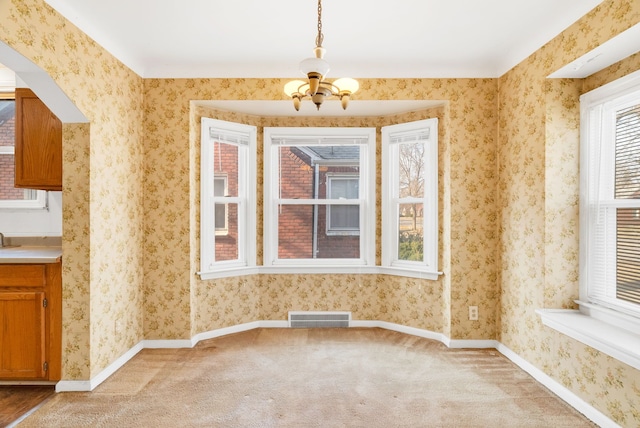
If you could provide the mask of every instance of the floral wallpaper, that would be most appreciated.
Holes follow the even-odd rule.
[[[143,286],[142,252],[143,226],[142,181],[142,79],[122,64],[41,0],[1,0],[0,5],[0,40],[36,64],[51,77],[87,118],[89,124],[63,124],[63,358],[62,379],[90,379],[143,338],[141,301]]]
[[[579,95],[638,68],[637,54],[583,81],[546,79],[549,74],[640,21],[640,2],[611,0],[604,2],[537,52],[500,78],[498,166],[499,227],[500,231],[500,342],[537,367],[622,426],[640,426],[640,372],[616,360],[542,325],[534,310],[538,308],[571,308],[579,294],[577,276],[578,265]]]
[[[424,99],[447,100],[446,106],[431,115],[441,115],[440,168],[442,218],[441,223],[442,264],[445,275],[435,283],[395,278],[386,276],[366,278],[358,282],[373,282],[383,289],[367,288],[372,294],[359,295],[367,302],[350,302],[347,296],[349,278],[345,275],[333,275],[329,278],[309,276],[276,276],[285,282],[263,280],[260,276],[244,278],[241,282],[252,291],[247,293],[228,284],[237,284],[238,278],[200,282],[195,274],[198,269],[198,164],[199,137],[198,118],[203,109],[194,114],[189,100],[224,99],[283,99],[280,89],[286,80],[228,79],[147,79],[145,83],[145,124],[148,136],[146,154],[148,160],[145,181],[146,206],[145,245],[150,257],[145,260],[145,334],[147,338],[184,338],[202,330],[193,324],[194,317],[206,323],[205,330],[237,324],[238,312],[246,314],[242,322],[254,321],[256,294],[288,296],[287,292],[273,292],[269,289],[293,280],[309,299],[304,306],[319,308],[326,305],[325,300],[317,301],[304,284],[311,280],[325,289],[316,292],[332,295],[341,308],[371,307],[367,314],[388,313],[383,319],[423,328],[432,327],[454,338],[495,339],[498,301],[495,249],[497,243],[495,185],[495,164],[497,85],[496,79],[362,79],[359,99]],[[258,126],[378,126],[425,117],[416,112],[390,118],[248,118],[234,113],[214,112],[213,117],[225,120],[237,120]],[[262,319],[286,319],[286,311],[298,309],[291,302],[263,303],[263,307],[279,308],[277,313],[258,311]],[[201,298],[213,292],[216,301],[234,315],[227,319],[221,316],[218,308],[204,305]],[[262,200],[258,197],[258,261],[262,253]],[[480,305],[481,319],[476,322],[468,322],[467,305]],[[194,307],[203,308],[211,316],[202,316]],[[378,175],[378,212],[381,180],[385,178]],[[261,139],[259,134],[258,160],[262,158]],[[258,178],[262,176],[262,164],[257,164]],[[382,295],[390,297],[379,304],[378,298]],[[435,293],[438,297],[432,300],[427,293]],[[263,191],[258,180],[258,196]],[[444,290],[436,294],[432,288]]]
[[[441,100],[440,108],[389,117],[316,119],[256,117],[208,109],[202,100],[284,100],[281,89],[286,79],[141,79],[40,0],[0,0],[0,39],[48,73],[89,120],[87,124],[63,124],[64,183],[63,200],[63,380],[89,380],[142,339],[187,339],[198,333],[257,320],[284,320],[288,310],[352,310],[356,319],[376,319],[440,332],[454,339],[496,339],[623,426],[640,426],[640,372],[543,326],[534,310],[545,307],[572,307],[577,293],[577,95],[639,68],[640,58],[637,54],[583,81],[546,79],[549,74],[640,21],[640,1],[607,0],[499,79],[362,79],[358,100]],[[440,268],[444,273],[437,282],[383,275],[251,275],[202,282],[196,274],[199,264],[199,117],[212,114],[217,118],[265,126],[376,126],[436,116],[440,119],[439,175],[440,197]],[[262,200],[258,200],[258,264],[262,261]],[[480,321],[467,321],[467,306],[479,305]],[[259,143],[257,172],[262,177],[262,147]],[[377,207],[383,177],[377,174]]]

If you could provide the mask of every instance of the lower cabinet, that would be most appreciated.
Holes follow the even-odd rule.
[[[61,368],[61,263],[50,264],[0,264],[0,380],[60,380]]]

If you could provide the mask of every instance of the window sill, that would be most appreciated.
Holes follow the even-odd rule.
[[[622,326],[596,318],[578,310],[539,309],[535,311],[541,316],[543,324],[604,353],[640,371],[640,334],[633,332]],[[593,305],[586,305],[582,310],[588,312]]]
[[[239,276],[250,275],[260,273],[257,267],[248,267],[244,266],[242,267],[237,267],[222,269],[214,271],[208,272],[197,272],[197,275],[199,275],[201,280],[208,280]]]
[[[270,266],[236,267],[210,272],[197,272],[201,280],[206,280],[237,276],[257,274],[381,274],[431,280],[437,280],[443,272],[430,272],[406,269],[375,266],[316,266],[300,265],[298,266]]]

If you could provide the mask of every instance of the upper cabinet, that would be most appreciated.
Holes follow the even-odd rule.
[[[15,187],[22,188],[45,190],[62,190],[62,123],[30,89],[24,88],[16,88],[15,92],[16,110],[15,134],[16,138],[15,147]]]

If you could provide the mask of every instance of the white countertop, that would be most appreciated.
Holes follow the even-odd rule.
[[[34,264],[39,263],[55,263],[60,260],[62,253],[61,247],[57,246],[16,246],[14,247],[4,247],[0,248],[0,264],[25,263],[30,263]]]

